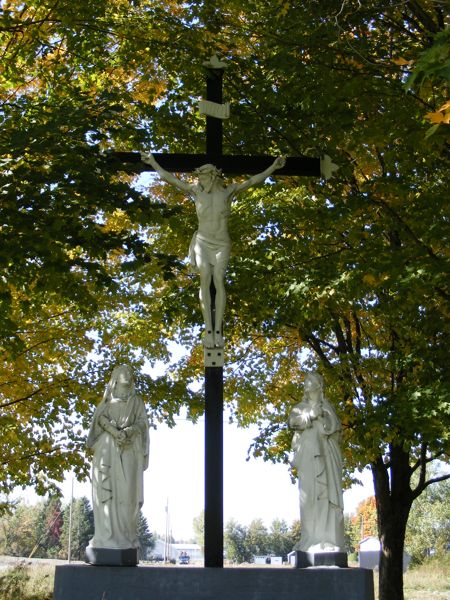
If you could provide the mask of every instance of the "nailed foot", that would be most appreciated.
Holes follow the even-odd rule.
[[[214,346],[217,348],[223,348],[224,346],[224,339],[220,331],[215,331],[214,338]]]
[[[213,332],[209,330],[206,330],[203,335],[203,344],[205,348],[214,348],[215,346],[215,342]]]

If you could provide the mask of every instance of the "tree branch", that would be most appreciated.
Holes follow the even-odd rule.
[[[356,311],[352,311],[352,316],[355,324],[356,334],[356,338],[355,349],[358,356],[362,355],[361,354],[362,339],[362,335],[361,325],[358,317]]]
[[[55,453],[59,448],[53,448],[47,451],[39,451],[17,457],[15,456],[7,460],[3,460],[0,464],[3,465],[7,465],[16,462],[20,462],[32,458],[40,456],[45,456],[50,455]]]
[[[427,246],[414,232],[411,228],[404,220],[386,201],[381,198],[376,198],[372,193],[369,196],[371,202],[377,205],[381,206],[398,221],[405,230],[416,243],[425,250],[428,255],[435,260],[439,260],[439,257],[434,253],[432,249]]]
[[[338,346],[337,351],[340,354],[344,354],[348,353],[348,349],[344,333],[337,317],[333,315],[335,320],[333,326],[333,330],[336,336],[338,342]]]
[[[18,403],[24,402],[30,399],[36,395],[43,391],[43,388],[39,388],[37,389],[26,396],[18,399],[12,400],[8,402],[1,404],[0,405],[0,409],[8,407]]]
[[[331,362],[326,355],[321,347],[320,342],[316,337],[312,335],[305,335],[305,339],[310,346],[313,350],[319,356],[322,361],[327,367],[331,366]]]
[[[423,463],[424,461],[427,465],[428,464],[438,459],[445,454],[441,451],[433,455],[423,458],[422,459],[422,455],[411,468],[411,473],[414,473]]]
[[[424,482],[422,486],[417,486],[413,492],[413,498],[416,499],[426,488],[435,483],[445,481],[450,479],[450,473],[448,473],[440,476],[434,477]]]
[[[343,317],[346,333],[346,340],[347,350],[350,354],[354,352],[353,343],[353,338],[351,324],[350,320],[346,317]]]
[[[438,26],[433,19],[423,8],[418,0],[408,0],[406,4],[411,12],[415,17],[425,28],[429,32],[436,34],[439,30]]]
[[[69,377],[59,380],[55,382],[51,383],[47,383],[46,385],[42,385],[38,388],[26,396],[19,398],[0,404],[0,409],[5,408],[18,403],[25,402],[33,397],[38,394],[44,392],[53,388],[58,387],[71,382],[73,379]]]

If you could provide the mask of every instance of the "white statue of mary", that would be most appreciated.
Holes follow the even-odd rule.
[[[139,510],[143,503],[143,472],[148,467],[149,437],[148,420],[142,398],[136,394],[132,369],[125,364],[114,369],[102,400],[96,409],[87,440],[87,446],[93,450],[92,478],[92,488],[95,534],[89,544],[89,548],[104,549],[137,549],[139,545],[137,531]]]
[[[342,461],[340,449],[341,424],[333,407],[325,397],[323,391],[323,378],[317,373],[309,373],[305,379],[303,400],[292,409],[288,421],[289,427],[295,431],[292,443],[293,456],[292,465],[296,467],[299,478],[301,530],[300,543],[296,545],[296,549],[306,552],[339,552],[345,550],[342,483]]]

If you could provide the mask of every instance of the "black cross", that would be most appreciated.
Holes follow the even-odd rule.
[[[223,366],[205,366],[205,521],[204,525],[205,567],[223,568]],[[253,156],[223,155],[222,150],[223,131],[221,118],[206,116],[206,154],[153,154],[157,162],[168,172],[190,172],[207,163],[213,164],[227,174],[240,175],[261,173],[275,161],[273,156]],[[313,176],[319,177],[321,173],[321,163],[320,158],[299,157],[287,157],[285,166],[276,171],[276,175]],[[207,66],[207,100],[217,104],[222,104],[223,67]],[[134,164],[133,171],[155,171],[150,165],[141,162],[140,153],[113,152],[110,157],[123,163]]]

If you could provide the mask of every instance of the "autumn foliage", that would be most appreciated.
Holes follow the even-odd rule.
[[[218,1],[135,0],[85,1],[11,0],[1,3],[0,144],[2,151],[0,257],[0,342],[3,361],[0,368],[1,447],[1,491],[32,483],[41,493],[71,465],[80,476],[86,473],[85,428],[113,364],[127,359],[135,368],[154,423],[170,422],[184,404],[195,421],[204,411],[198,385],[203,373],[197,281],[186,266],[188,241],[197,221],[190,200],[111,161],[109,150],[203,151],[205,123],[196,110],[196,99],[204,90],[203,60],[216,52],[227,60],[224,100],[231,102],[232,116],[225,126],[224,152],[240,154],[330,155],[340,168],[331,181],[282,177],[245,195],[233,209],[230,219],[234,253],[228,268],[226,401],[238,424],[259,423],[261,430],[252,451],[270,460],[287,461],[291,435],[285,424],[290,407],[300,399],[304,370],[318,367],[325,377],[327,393],[344,422],[343,450],[348,471],[368,465],[372,469],[383,555],[380,567],[380,599],[403,599],[401,562],[406,524],[412,503],[435,479],[426,468],[435,457],[449,458],[448,291],[448,16],[443,3],[430,0],[293,2],[277,0]],[[167,364],[168,376],[150,378],[150,366]],[[172,342],[180,343],[187,351],[172,358]]]

